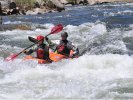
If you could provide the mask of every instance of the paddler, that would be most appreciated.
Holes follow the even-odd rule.
[[[39,41],[37,45],[31,49],[24,51],[25,54],[29,55],[33,53],[34,52],[36,52],[36,58],[41,59],[43,59],[49,62],[53,62],[52,61],[49,57],[49,48],[44,42],[45,37],[40,35],[39,37],[38,35],[36,39]]]
[[[68,33],[67,32],[63,32],[62,34],[61,32],[61,39],[59,44],[58,45],[51,42],[50,39],[47,38],[46,40],[49,44],[50,48],[54,47],[55,46],[56,46],[55,53],[56,51],[59,55],[60,54],[71,57],[72,58],[77,57],[79,55],[79,51],[77,47],[72,44],[73,43],[68,40],[67,39],[68,37]],[[73,53],[71,56],[70,52],[72,49]]]

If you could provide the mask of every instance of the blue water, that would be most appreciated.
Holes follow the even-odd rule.
[[[121,3],[110,3],[108,4],[97,5],[91,6],[82,6],[66,7],[66,11],[52,13],[48,13],[40,15],[34,15],[18,16],[14,17],[16,18],[10,17],[5,17],[3,22],[8,21],[12,21],[10,22],[17,21],[28,22],[40,24],[52,23],[55,24],[62,23],[64,25],[79,25],[88,22],[93,22],[93,23],[97,21],[105,22],[108,26],[112,27],[127,26],[131,24],[133,24],[133,13],[127,12],[123,12],[126,11],[133,11],[133,7],[132,4],[128,3],[129,4]]]

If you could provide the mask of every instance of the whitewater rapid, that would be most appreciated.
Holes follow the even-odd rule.
[[[62,99],[60,100],[69,99],[89,100],[102,99],[110,100],[123,99],[125,100],[129,99],[133,99],[133,55],[133,24],[131,21],[133,12],[132,7],[132,3],[125,4],[125,3],[120,4],[114,3],[116,4],[107,4],[101,6],[97,5],[93,7],[91,6],[87,7],[82,6],[76,7],[69,7],[66,12],[34,16],[18,16],[15,21],[9,21],[7,17],[5,17],[4,22],[5,25],[8,24],[12,25],[19,22],[19,24],[27,23],[33,28],[30,30],[23,30],[17,29],[0,31],[0,100],[31,100]],[[64,27],[62,32],[67,31],[69,36],[67,40],[70,40],[78,47],[81,54],[80,58],[72,59],[65,59],[58,62],[54,62],[50,64],[39,64],[35,61],[27,61],[23,60],[24,54],[22,54],[16,58],[13,62],[5,62],[4,59],[11,54],[17,53],[33,43],[28,40],[28,36],[35,37],[39,35],[43,35],[44,36],[50,33],[52,27],[58,23],[62,23]],[[57,34],[49,36],[50,39],[54,41],[59,40],[61,32]],[[28,19],[32,20],[33,22],[29,24]],[[22,19],[25,21],[18,21],[18,19]],[[82,20],[80,19],[80,15],[82,15]],[[90,13],[89,17],[85,16]],[[42,20],[46,20],[45,24]]]
[[[129,88],[132,86],[133,82],[132,78],[133,74],[132,73],[133,69],[132,64],[133,66],[133,58],[127,55],[118,55],[108,54],[104,55],[85,55],[79,58],[70,60],[61,60],[63,61],[57,63],[53,63],[49,65],[39,65],[35,62],[28,62],[16,61],[13,63],[6,63],[2,62],[0,66],[4,69],[0,72],[3,76],[1,74],[0,85],[1,89],[0,98],[5,99],[18,99],[16,100],[23,99],[45,99],[43,98],[50,99],[92,99],[119,98],[123,97],[124,94],[129,94],[124,97],[125,98],[131,98],[130,92]],[[4,68],[2,67],[4,64]]]

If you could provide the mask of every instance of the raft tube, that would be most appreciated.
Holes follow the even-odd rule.
[[[57,62],[63,59],[65,59],[70,58],[64,55],[60,54],[59,54],[52,52],[51,51],[49,56],[52,61]],[[24,60],[34,60],[38,61],[38,64],[43,64],[50,63],[48,61],[41,59],[36,58],[30,55],[26,56],[25,56]],[[73,52],[69,53],[72,54],[72,53]]]

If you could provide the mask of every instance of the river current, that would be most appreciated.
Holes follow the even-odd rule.
[[[28,30],[23,30],[17,29],[0,31],[0,100],[28,100],[61,99],[61,100],[68,99],[82,99],[93,100],[97,99],[112,100],[121,99],[125,100],[129,99],[133,99],[133,34],[133,3],[109,3],[107,4],[88,6],[82,6],[66,7],[66,11],[60,12],[48,13],[40,15],[35,15],[3,16],[3,24],[10,26],[17,24],[26,25],[31,28]],[[59,62],[54,63],[50,64],[39,64],[35,61],[26,61],[22,60],[25,55],[23,53],[19,56],[12,62],[3,62],[4,58],[8,56],[12,53],[17,53],[33,43],[28,40],[28,36],[36,37],[38,35],[47,35],[50,31],[53,26],[60,23],[64,26],[63,32],[66,31],[69,35],[68,40],[70,40],[78,47],[81,54],[80,58],[74,59],[65,59]],[[48,36],[52,40],[60,40],[60,33],[54,35]]]

